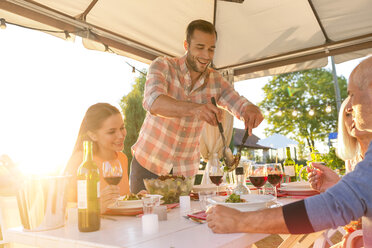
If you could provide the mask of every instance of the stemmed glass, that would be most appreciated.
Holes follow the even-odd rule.
[[[268,175],[267,168],[266,164],[253,164],[255,163],[251,164],[248,170],[248,172],[249,178],[252,184],[259,190],[259,194],[262,194],[261,190],[262,186],[264,186],[268,178]]]
[[[219,193],[219,188],[218,186],[222,183],[222,179],[224,174],[224,172],[218,163],[214,163],[216,164],[211,164],[209,168],[209,177],[212,182],[213,183],[217,185],[217,196]]]
[[[116,159],[117,160],[108,161],[104,161],[103,164],[103,168],[102,166],[104,180],[110,185],[118,185],[122,179],[123,173],[122,167],[120,161]]]
[[[282,179],[283,175],[283,171],[282,167],[280,163],[272,163],[265,165],[267,166],[268,176],[268,182],[273,186],[274,190],[274,195],[276,199],[277,197],[277,191],[276,187]]]

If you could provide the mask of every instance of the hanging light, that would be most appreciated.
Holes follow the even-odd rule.
[[[270,113],[270,108],[266,108],[265,111],[264,115],[268,116]]]
[[[332,110],[331,106],[329,105],[328,105],[325,110],[327,113],[330,113]]]
[[[292,116],[296,117],[298,114],[298,112],[295,108],[292,113]]]
[[[136,71],[135,67],[133,65],[132,69],[132,73],[135,73]]]
[[[64,31],[65,35],[65,39],[68,41],[72,41],[72,37],[70,35],[68,31]]]
[[[312,108],[309,110],[309,115],[312,116],[316,113],[315,112]]]
[[[6,22],[4,18],[0,18],[0,28],[2,29],[6,29]]]

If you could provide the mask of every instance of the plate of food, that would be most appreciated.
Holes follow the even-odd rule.
[[[143,206],[141,198],[142,198],[142,195],[136,194],[130,194],[128,195],[120,196],[113,205],[109,206],[109,208],[121,209],[125,209],[142,208]]]
[[[215,204],[222,205],[228,207],[237,209],[244,212],[249,211],[254,211],[256,210],[265,208],[272,204],[275,200],[275,197],[271,195],[260,195],[252,194],[244,195],[240,196],[235,194],[232,194],[228,196],[216,196],[209,199],[208,200],[210,204],[217,205]]]

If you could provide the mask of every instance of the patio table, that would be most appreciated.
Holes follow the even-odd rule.
[[[86,233],[78,232],[77,223],[71,224],[66,224],[64,227],[52,230],[35,232],[26,231],[21,227],[11,228],[7,230],[7,242],[14,243],[22,244],[44,248],[58,248],[62,247],[77,248],[120,248],[125,247],[132,248],[149,247],[156,248],[173,247],[177,248],[188,247],[247,247],[269,235],[270,234],[247,234],[243,233],[233,234],[215,234],[208,228],[207,224],[199,224],[189,220],[181,216],[179,207],[168,212],[168,221],[159,221],[159,230],[156,234],[146,235],[142,233],[142,229],[141,218],[132,216],[109,216],[117,220],[102,219],[100,231]],[[190,206],[196,210],[199,206],[199,202],[192,201]]]

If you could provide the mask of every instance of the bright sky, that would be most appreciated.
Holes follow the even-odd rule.
[[[88,50],[84,48],[78,39],[74,43],[68,42],[40,32],[20,28],[9,25],[5,30],[0,30],[0,154],[8,154],[25,172],[34,173],[47,173],[65,165],[68,160],[75,142],[79,127],[85,112],[90,105],[99,102],[107,102],[118,107],[120,99],[130,91],[134,78],[138,73],[132,73],[132,68],[125,63],[125,60],[139,69],[148,68],[148,65],[123,57],[112,54]],[[262,78],[235,83],[236,90],[254,103],[260,102],[264,98],[262,88],[269,78]],[[337,65],[337,72],[347,78],[359,60]],[[261,138],[264,138],[263,132],[265,124],[253,132]],[[236,120],[234,126],[243,128],[243,123]]]

